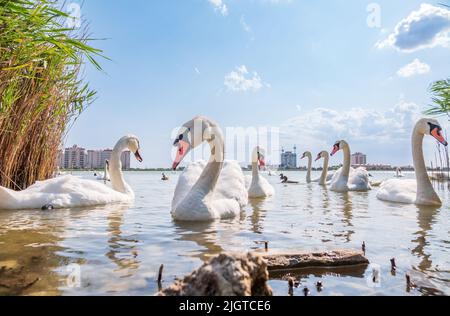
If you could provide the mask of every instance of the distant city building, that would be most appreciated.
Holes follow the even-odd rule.
[[[58,165],[60,168],[71,169],[101,169],[105,168],[105,160],[111,160],[112,153],[112,149],[98,150],[89,150],[87,151],[83,148],[81,148],[76,145],[75,144],[72,148],[67,148],[63,151],[61,150],[58,155]],[[130,169],[131,165],[130,153],[131,152],[127,151],[122,153],[121,157],[122,169],[126,170]]]
[[[106,149],[104,150],[89,150],[87,156],[87,161],[86,168],[91,169],[104,169],[106,160],[111,160],[112,152],[114,152],[110,149]],[[127,152],[123,152],[121,157],[122,169],[129,170],[131,166],[130,151],[125,151]]]
[[[67,169],[84,169],[85,167],[85,157],[86,159],[85,149],[77,146],[78,145],[74,145],[73,147],[65,149],[64,158],[64,168]]]
[[[358,152],[353,154],[352,153],[351,160],[351,164],[354,165],[366,165],[367,163],[367,157],[365,154]]]
[[[65,154],[64,156],[64,151],[65,150],[61,149],[58,151],[57,162],[57,167],[60,168],[64,168],[64,162],[65,164],[64,160]]]
[[[280,167],[283,169],[296,169],[297,167],[297,158],[296,147],[294,147],[294,151],[284,151],[284,149],[282,150],[281,159],[281,163]]]

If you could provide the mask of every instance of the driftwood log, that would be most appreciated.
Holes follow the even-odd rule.
[[[270,271],[299,269],[303,268],[326,267],[337,267],[361,265],[366,265],[370,263],[362,251],[348,250],[333,250],[335,251],[321,252],[316,252],[289,254],[279,254],[265,255],[262,257],[266,260],[268,269]]]
[[[174,284],[158,293],[157,296],[272,296],[272,291],[267,283],[269,276],[266,262],[258,255],[249,253],[247,254],[222,254],[216,257],[186,277],[182,280],[177,280]]]
[[[156,296],[272,296],[272,291],[267,282],[269,279],[269,271],[280,271],[293,270],[303,268],[319,268],[353,266],[360,266],[369,263],[362,251],[344,250],[336,250],[336,251],[288,254],[282,254],[262,255],[253,253],[243,254],[222,254],[212,259],[196,270],[182,279],[177,281],[169,287],[159,292]]]

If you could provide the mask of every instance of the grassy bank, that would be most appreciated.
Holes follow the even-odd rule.
[[[63,137],[70,124],[92,100],[95,94],[79,77],[84,60],[88,60],[100,69],[94,58],[99,55],[100,51],[89,46],[85,30],[68,29],[65,25],[69,16],[56,8],[57,2],[52,0],[0,0],[0,185],[14,189],[25,188],[38,180],[43,180],[51,177],[56,167],[57,153]]]

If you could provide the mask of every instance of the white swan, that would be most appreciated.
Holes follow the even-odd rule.
[[[105,162],[105,169],[103,173],[101,173],[97,176],[97,180],[102,180],[106,185],[106,182],[110,181],[109,168],[109,160],[106,159]]]
[[[381,186],[377,194],[377,198],[385,201],[420,205],[441,206],[442,204],[441,200],[434,189],[428,176],[425,164],[423,150],[423,141],[424,135],[430,135],[445,146],[449,145],[442,135],[442,129],[438,121],[434,119],[425,119],[418,120],[412,134],[412,150],[415,172],[416,176],[416,180],[409,180],[393,179],[385,181]]]
[[[264,151],[261,147],[257,146],[254,150],[252,154],[252,175],[248,182],[248,196],[251,198],[263,198],[273,196],[275,192],[273,186],[260,174],[259,170],[260,166],[265,166]]]
[[[103,205],[111,203],[127,202],[134,200],[134,194],[132,190],[125,181],[121,169],[121,162],[120,158],[123,151],[128,150],[132,151],[138,161],[142,161],[139,151],[139,140],[134,136],[126,136],[119,140],[112,153],[110,164],[110,172],[112,188],[98,182],[79,178],[69,175],[59,177],[36,183],[25,190],[17,192],[0,186],[0,209],[18,210],[23,209],[40,209],[46,206],[50,206],[55,209]]]
[[[331,153],[331,156],[335,155],[338,151],[342,150],[344,154],[344,162],[343,167],[336,172],[333,177],[330,183],[330,190],[338,192],[357,191],[366,191],[371,190],[371,187],[369,179],[369,175],[366,169],[360,167],[360,168],[355,169],[351,167],[351,162],[350,147],[346,141],[343,140],[336,142]]]
[[[403,176],[401,168],[397,167],[399,168],[396,168],[396,176],[394,177],[398,178],[402,178]]]
[[[318,181],[320,186],[321,185],[323,186],[325,185],[332,180],[333,176],[333,174],[329,174],[328,172],[329,162],[329,154],[327,151],[323,151],[319,153],[315,161],[317,161],[323,158],[324,160],[323,169],[321,175],[321,176]]]
[[[205,117],[197,117],[184,124],[174,144],[177,148],[177,155],[173,164],[174,171],[190,150],[206,141],[211,149],[211,155],[208,163],[201,161],[191,163],[180,176],[176,187],[172,204],[172,215],[175,220],[186,221],[208,221],[219,219],[233,218],[239,215],[243,206],[248,205],[248,195],[245,185],[245,178],[241,168],[236,161],[224,161],[224,142],[222,132],[217,124]]]

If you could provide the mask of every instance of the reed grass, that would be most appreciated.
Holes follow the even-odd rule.
[[[56,167],[58,153],[65,132],[70,124],[93,99],[95,93],[80,77],[80,72],[86,59],[98,69],[102,69],[95,59],[101,55],[101,51],[88,45],[90,40],[85,31],[66,28],[64,25],[69,15],[57,9],[58,1],[48,0],[0,0],[0,185],[14,189],[23,189],[37,181],[47,179],[53,175]]]

